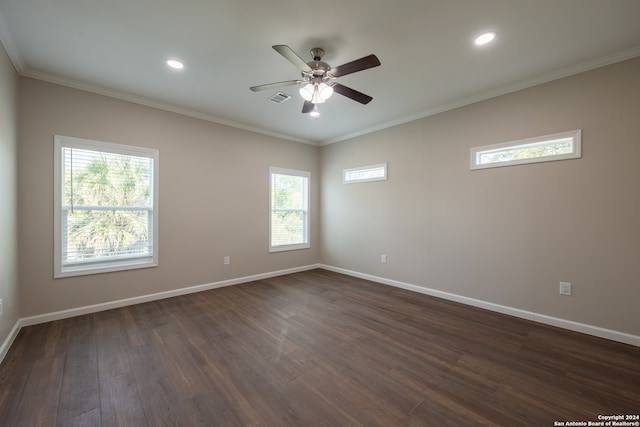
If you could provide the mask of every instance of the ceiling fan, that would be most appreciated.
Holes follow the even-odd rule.
[[[379,59],[373,54],[364,57],[333,68],[321,59],[325,52],[322,48],[313,48],[310,52],[313,60],[307,63],[287,45],[275,45],[271,47],[301,70],[301,79],[278,82],[250,87],[250,90],[256,92],[281,87],[297,85],[302,85],[299,92],[305,101],[301,113],[311,113],[311,116],[316,118],[319,116],[317,104],[324,102],[335,92],[363,104],[369,103],[373,98],[365,94],[339,83],[333,82],[336,78],[381,65]]]

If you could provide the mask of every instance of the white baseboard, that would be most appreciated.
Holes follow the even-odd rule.
[[[0,363],[3,361],[10,348],[18,334],[21,328],[20,319],[18,320],[0,347]]]
[[[270,272],[199,285],[146,295],[76,308],[35,316],[20,319],[20,326],[28,326],[102,311],[158,300],[214,289],[233,285],[255,281],[313,269],[320,268],[319,264],[305,266]]]
[[[321,263],[320,268],[339,273],[424,294],[505,314],[537,322],[607,339],[640,347],[640,336],[630,334],[550,316],[476,299],[393,280],[340,268],[322,264]]]
[[[313,269],[320,268],[320,264],[309,265],[237,278],[168,291],[92,305],[23,318],[19,319],[0,348],[0,363],[1,363],[19,332],[22,327],[34,325],[92,313],[158,300],[214,289],[234,285],[280,276]]]
[[[424,287],[371,275],[322,264],[315,264],[305,266],[253,275],[147,295],[114,301],[18,319],[11,331],[0,347],[0,364],[6,355],[22,327],[34,325],[67,318],[158,300],[244,283],[320,268],[331,271],[380,283],[473,306],[570,330],[616,341],[640,347],[640,336],[638,336],[563,319],[518,309]]]

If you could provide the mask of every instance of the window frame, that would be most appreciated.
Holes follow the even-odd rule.
[[[574,130],[529,138],[477,147],[470,148],[470,169],[474,170],[503,167],[517,165],[565,160],[581,158],[581,129]],[[572,138],[572,152],[564,154],[550,155],[490,163],[479,163],[479,157],[483,154],[494,151],[498,151],[510,148],[515,148],[529,146],[538,146],[553,142],[557,140]]]
[[[60,135],[54,135],[54,278],[59,278],[154,267],[158,266],[158,229],[159,167],[159,151],[155,149],[113,143]],[[150,210],[151,220],[150,235],[152,254],[148,256],[116,258],[98,261],[91,263],[68,265],[63,265],[63,248],[66,236],[63,236],[63,212],[66,208],[63,204],[64,191],[63,172],[63,148],[75,148],[79,149],[149,158],[153,160],[152,182],[152,197],[153,205]],[[123,210],[132,209],[125,206]]]
[[[350,184],[367,182],[387,180],[388,177],[387,172],[387,162],[382,163],[351,168],[343,169],[342,178],[343,184]],[[358,172],[363,171],[374,170],[377,169],[383,169],[383,176],[379,177],[359,179],[347,179],[348,173]]]
[[[278,167],[269,167],[269,253],[306,249],[310,248],[310,231],[309,227],[310,221],[310,184],[311,180],[310,176],[310,172],[306,171],[297,170]],[[304,211],[304,230],[305,242],[292,244],[278,245],[273,245],[273,214],[274,210],[273,201],[273,194],[274,174],[302,177],[306,179],[306,185],[304,198],[306,203],[306,208]]]

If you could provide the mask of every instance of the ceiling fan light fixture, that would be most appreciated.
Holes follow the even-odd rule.
[[[312,100],[311,98],[311,103],[316,104],[324,103],[326,101],[320,95],[319,91],[316,90],[313,95]]]
[[[313,85],[309,83],[300,88],[299,91],[300,95],[302,96],[305,101],[312,101],[312,99],[314,95],[315,89],[314,85]]]
[[[319,116],[320,115],[316,104],[313,109],[310,113],[310,116],[313,118],[317,119]]]
[[[321,99],[326,101],[326,100],[330,98],[333,93],[333,87],[324,83],[320,83],[318,87],[318,92]]]
[[[330,97],[333,92],[333,88],[325,83],[316,84],[318,83],[309,83],[300,88],[299,92],[303,99],[314,104],[323,103]]]

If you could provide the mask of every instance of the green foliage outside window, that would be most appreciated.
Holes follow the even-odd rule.
[[[302,176],[279,174],[272,174],[272,181],[271,246],[278,246],[307,243],[306,217],[307,213],[307,178]]]
[[[66,228],[63,232],[66,238],[66,262],[79,262],[110,257],[119,257],[149,255],[151,251],[150,239],[151,211],[153,207],[152,186],[152,175],[153,161],[149,158],[66,148],[64,152],[65,163],[64,174],[64,211]]]
[[[572,153],[573,146],[571,139],[563,139],[558,141],[548,142],[543,144],[527,145],[511,147],[504,149],[494,150],[480,154],[478,164],[489,164],[524,159],[529,159],[553,156]]]

